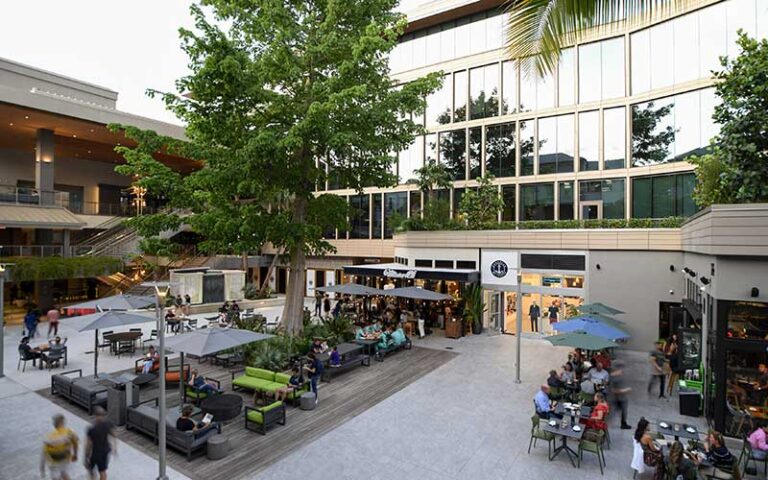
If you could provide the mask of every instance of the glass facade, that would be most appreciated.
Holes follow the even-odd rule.
[[[563,115],[562,116],[542,118],[538,120],[538,148],[539,174],[565,173],[574,171],[573,165],[574,159],[574,115]]]
[[[463,129],[439,133],[440,162],[448,171],[453,180],[462,180],[466,179],[466,131]]]
[[[599,128],[599,111],[581,112],[578,117],[579,125],[579,171],[594,171],[599,170],[599,139],[600,135]]]
[[[495,64],[474,68],[469,71],[469,91],[470,119],[475,119],[498,116],[499,114],[499,98],[500,94],[499,81],[499,64]]]
[[[555,216],[554,183],[546,183],[544,184],[531,184],[521,185],[520,203],[521,213],[520,221],[543,220],[554,220]]]
[[[468,148],[469,170],[469,179],[478,179],[481,175],[482,147],[482,127],[469,128],[469,144]]]
[[[516,127],[515,122],[491,126],[486,128],[486,145],[485,143],[486,172],[491,174],[498,178],[511,177],[515,177],[516,145]]]
[[[574,219],[574,184],[572,181],[558,182],[558,220],[569,220]]]
[[[408,215],[407,200],[408,202],[408,192],[396,192],[392,193],[384,193],[384,238],[392,238],[393,232],[391,224],[391,220],[392,215],[396,214],[404,218]]]
[[[663,218],[673,216],[689,216],[699,211],[692,197],[695,181],[694,173],[685,173],[684,174],[638,177],[633,179],[632,188],[632,218]]]
[[[625,183],[624,179],[618,178],[614,179],[592,180],[579,182],[579,198],[580,202],[601,202],[602,218],[607,219],[620,219],[625,218]]]
[[[370,196],[365,194],[363,195],[354,195],[349,197],[349,203],[351,211],[350,216],[350,224],[349,239],[369,239],[370,217]]]
[[[625,107],[620,107],[603,110],[603,138],[604,170],[625,168],[626,164],[625,160],[626,154],[626,111]]]
[[[515,222],[516,190],[515,185],[503,185],[501,188],[501,193],[504,204],[501,221]]]

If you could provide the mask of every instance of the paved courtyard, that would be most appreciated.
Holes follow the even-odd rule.
[[[553,347],[541,338],[523,338],[522,363],[522,384],[514,383],[515,338],[511,336],[480,336],[452,340],[434,336],[415,341],[416,345],[440,349],[450,348],[459,355],[373,407],[296,451],[255,476],[243,477],[274,480],[302,478],[353,479],[365,478],[384,479],[538,479],[564,475],[571,479],[599,479],[599,470],[595,456],[586,456],[581,469],[574,468],[563,454],[551,462],[547,461],[547,445],[540,445],[527,454],[533,396],[550,369],[559,367],[565,360],[567,349]],[[20,335],[19,327],[9,327],[6,332],[5,355],[7,378],[0,381],[0,409],[6,414],[0,430],[0,479],[35,478],[39,458],[40,438],[49,428],[51,414],[62,410],[32,391],[50,385],[50,372],[36,370],[16,371],[16,348]],[[677,416],[677,399],[662,401],[646,393],[647,355],[639,352],[621,352],[627,363],[626,373],[632,389],[629,420],[633,425],[642,414],[651,419],[683,420],[690,423],[693,419]],[[606,451],[607,467],[604,478],[631,478],[631,430],[618,430],[618,417],[614,415],[611,420],[612,448]],[[110,478],[154,478],[157,461],[123,443],[110,471]],[[70,357],[68,369],[83,368],[85,375],[92,372],[92,357],[93,333],[76,333],[77,320],[63,321],[62,335],[69,337]],[[133,364],[133,358],[104,355],[100,357],[100,371],[122,370]],[[71,427],[84,435],[85,422],[67,413]],[[83,469],[75,468],[76,479],[85,478]],[[153,323],[149,322],[143,326],[147,334]],[[170,472],[173,478],[186,478],[176,472]],[[366,373],[358,370],[351,375]]]

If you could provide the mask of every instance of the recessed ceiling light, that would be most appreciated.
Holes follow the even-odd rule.
[[[75,157],[79,157],[79,154],[77,153],[75,153]]]
[[[90,129],[90,132],[93,133],[94,133],[94,129]]]
[[[72,135],[73,138],[77,138],[77,135],[75,134]]]
[[[9,123],[10,126],[14,126],[14,123],[12,122]]]
[[[29,119],[29,115],[25,115],[24,119],[25,117],[25,119]]]
[[[88,150],[87,153],[90,154],[93,152],[90,150]]]

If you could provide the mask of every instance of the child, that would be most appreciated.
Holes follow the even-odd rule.
[[[336,346],[334,346],[332,351],[330,355],[330,367],[340,367],[341,365],[341,360],[340,355]]]

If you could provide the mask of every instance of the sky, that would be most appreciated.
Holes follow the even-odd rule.
[[[145,95],[146,89],[173,90],[175,80],[187,72],[187,56],[180,48],[178,27],[191,27],[192,23],[189,11],[190,0],[4,0],[0,2],[0,57],[96,84],[118,92],[118,109],[139,115],[178,124],[182,123],[166,110],[160,99],[151,99]]]

